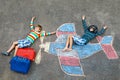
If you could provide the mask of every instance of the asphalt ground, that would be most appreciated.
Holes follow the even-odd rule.
[[[98,25],[99,28],[101,28],[103,24],[107,24],[108,28],[106,32],[103,36],[106,35],[111,35],[114,37],[113,46],[117,52],[120,57],[120,13],[120,0],[0,0],[0,44],[1,44],[0,48],[0,52],[6,50],[11,46],[12,42],[21,39],[25,38],[26,36],[29,32],[30,31],[29,26],[31,18],[31,17],[36,16],[35,24],[41,24],[46,32],[50,31],[56,31],[57,28],[61,25],[65,23],[75,23],[76,27],[76,30],[77,34],[81,35],[83,34],[83,30],[81,21],[81,17],[82,15],[86,15],[87,20],[88,24],[93,24]],[[0,55],[0,80],[120,80],[120,59],[112,60],[107,59],[106,56],[102,50],[98,53],[86,59],[81,60],[81,64],[83,65],[83,69],[86,76],[87,77],[71,76],[66,74],[61,70],[57,56],[52,55],[45,53],[42,49],[42,58],[41,63],[37,66],[33,61],[29,72],[29,73],[25,75],[11,71],[10,68],[9,62],[13,55],[14,50],[9,57]],[[53,36],[46,37],[44,42],[52,42],[57,39],[56,35],[51,35]],[[37,40],[32,46],[36,51],[36,53],[39,49],[38,43],[39,44],[40,44],[40,40]],[[96,40],[92,40],[91,42],[96,42]]]

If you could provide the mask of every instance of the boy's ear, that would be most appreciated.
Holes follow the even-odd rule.
[[[41,31],[40,29],[39,32]]]

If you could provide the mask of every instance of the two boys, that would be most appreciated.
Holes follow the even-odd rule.
[[[74,43],[81,46],[86,45],[86,44],[97,36],[103,34],[107,28],[107,26],[105,26],[99,31],[98,32],[98,27],[96,25],[92,25],[88,26],[85,19],[85,16],[82,16],[82,23],[84,30],[84,34],[80,37],[76,35],[70,35],[68,36],[65,48],[64,47],[63,51],[71,51],[72,49],[72,47],[73,43]],[[15,49],[14,56],[15,56],[18,49],[19,48],[23,48],[28,47],[32,46],[30,45],[33,44],[35,40],[42,36],[49,36],[56,33],[57,32],[50,32],[43,34],[41,33],[42,29],[42,26],[38,24],[39,25],[34,25],[34,23],[35,17],[32,17],[30,27],[31,31],[27,36],[25,39],[20,40],[13,42],[12,46],[6,51],[2,52],[1,54],[8,56],[10,55],[10,52],[14,49]]]

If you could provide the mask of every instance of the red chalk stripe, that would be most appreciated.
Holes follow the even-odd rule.
[[[96,38],[98,41],[99,43],[102,39],[102,37],[101,36],[97,36]]]
[[[103,49],[103,50],[108,58],[109,59],[117,59],[118,57],[117,53],[116,52],[112,46],[113,45],[109,45],[103,44],[101,45]]]
[[[78,58],[65,56],[59,56],[61,64],[69,66],[80,66],[80,61],[79,60],[81,59]]]
[[[59,36],[63,34],[69,34],[67,35],[71,34],[75,34],[75,32],[62,32],[60,31],[55,33],[57,34],[55,35]]]

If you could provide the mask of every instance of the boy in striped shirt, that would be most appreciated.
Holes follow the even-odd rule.
[[[11,51],[15,48],[14,56],[15,56],[18,49],[19,48],[23,48],[28,47],[32,46],[30,45],[33,44],[35,40],[43,36],[47,36],[57,33],[55,32],[41,33],[42,29],[42,26],[40,25],[39,24],[34,26],[33,24],[35,19],[35,17],[32,17],[30,26],[31,32],[29,33],[25,39],[20,40],[13,42],[12,46],[6,51],[2,52],[1,54],[8,56],[9,56]]]

